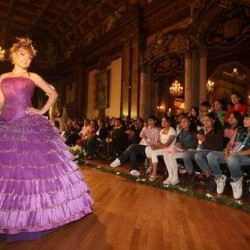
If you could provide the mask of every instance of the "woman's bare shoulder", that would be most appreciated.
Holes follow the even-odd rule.
[[[4,79],[11,76],[11,72],[6,72],[8,73],[4,73],[0,75],[0,82]]]
[[[29,72],[29,75],[31,79],[35,81],[42,78],[41,77],[41,76],[36,73],[32,72]]]
[[[3,79],[12,75],[10,74],[13,72],[6,72],[8,73],[4,73],[0,75],[0,78]]]

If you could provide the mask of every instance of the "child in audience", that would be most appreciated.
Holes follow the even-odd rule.
[[[162,119],[162,125],[163,129],[160,132],[160,139],[157,144],[158,145],[151,145],[147,146],[145,150],[147,158],[148,158],[151,164],[152,168],[152,173],[150,177],[149,178],[150,181],[154,181],[156,179],[157,175],[158,156],[162,156],[164,152],[164,148],[175,144],[176,133],[175,129],[171,126],[169,117],[164,116]]]
[[[183,158],[184,151],[191,149],[195,149],[197,146],[196,130],[192,130],[191,126],[189,125],[191,124],[190,120],[187,116],[183,116],[180,120],[180,127],[181,129],[177,137],[176,143],[174,147],[169,147],[165,150],[164,155],[164,161],[168,171],[169,176],[168,177],[163,183],[165,185],[175,185],[179,183],[178,172],[178,165],[176,159],[181,158]]]

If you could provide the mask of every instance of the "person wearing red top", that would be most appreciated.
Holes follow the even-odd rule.
[[[227,113],[224,118],[224,121],[227,122],[228,122],[228,120],[230,113],[235,112],[233,111],[237,111],[240,112],[243,117],[246,113],[247,115],[247,106],[243,103],[243,99],[241,95],[237,93],[232,93],[231,96],[231,101],[233,105],[232,107],[228,108]]]

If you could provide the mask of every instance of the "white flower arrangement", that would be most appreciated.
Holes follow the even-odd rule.
[[[85,156],[85,152],[83,148],[81,146],[77,145],[73,146],[71,146],[70,149],[70,151],[74,157],[74,161],[78,163],[83,163],[84,161]]]

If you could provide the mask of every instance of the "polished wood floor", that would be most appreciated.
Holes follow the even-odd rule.
[[[80,250],[139,249],[150,249],[154,250],[167,249],[244,249],[250,249],[250,214],[221,205],[216,204],[205,200],[201,200],[167,191],[131,182],[121,177],[101,172],[95,169],[86,167],[81,170],[83,172],[85,179],[88,183],[95,201],[93,213],[82,219],[46,236],[39,240],[27,242],[6,243],[0,240],[0,250],[21,250]]]

